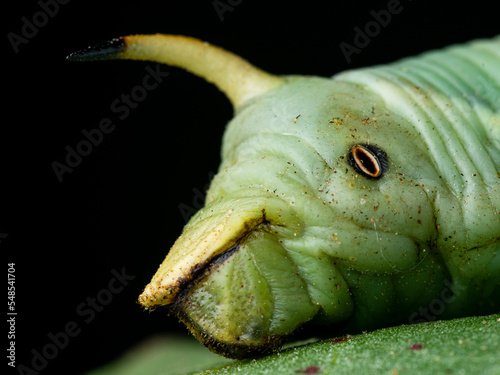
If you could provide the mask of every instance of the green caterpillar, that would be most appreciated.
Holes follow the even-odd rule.
[[[301,329],[328,326],[330,332],[368,329],[418,321],[434,306],[434,318],[448,318],[500,311],[500,37],[457,45],[387,65],[344,72],[329,78],[309,76],[275,76],[260,70],[231,53],[195,39],[168,35],[141,35],[118,38],[102,46],[70,55],[71,60],[126,59],[150,60],[183,67],[217,85],[233,104],[235,113],[224,134],[221,165],[209,188],[204,208],[193,216],[138,300],[147,309],[167,305],[206,347],[227,357],[242,358],[278,350],[286,338]]]

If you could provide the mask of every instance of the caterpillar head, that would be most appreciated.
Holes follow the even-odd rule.
[[[73,60],[115,58],[148,59],[186,68],[214,83],[226,94],[234,106],[235,114],[224,135],[222,164],[209,189],[204,207],[190,220],[138,300],[148,310],[164,305],[177,315],[200,341],[213,351],[229,357],[242,358],[277,350],[286,338],[306,323],[331,324],[348,321],[359,327],[393,316],[395,320],[407,312],[393,304],[395,297],[371,300],[366,292],[372,290],[374,277],[384,280],[385,275],[401,274],[394,290],[408,288],[414,278],[422,286],[431,278],[441,280],[449,275],[432,249],[440,241],[434,202],[449,199],[438,193],[446,189],[420,135],[402,118],[388,110],[383,100],[362,85],[345,80],[295,76],[279,77],[265,73],[226,51],[187,37],[156,35],[120,38],[107,45],[74,54]],[[439,292],[439,282],[412,290],[412,304],[417,308]]]

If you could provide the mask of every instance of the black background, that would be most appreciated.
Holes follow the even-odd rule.
[[[64,162],[67,146],[75,147],[83,139],[82,130],[97,128],[101,118],[117,116],[110,111],[110,103],[142,83],[148,63],[123,61],[79,63],[65,61],[65,56],[74,51],[117,36],[139,33],[159,33],[182,34],[200,38],[239,54],[265,70],[278,74],[306,74],[328,76],[347,69],[388,62],[431,49],[476,38],[491,37],[500,32],[498,14],[493,5],[462,1],[434,4],[401,0],[402,11],[348,63],[339,46],[340,42],[353,43],[355,26],[362,28],[373,19],[369,11],[387,9],[387,1],[357,2],[274,2],[243,0],[220,18],[211,1],[73,1],[63,5],[16,53],[7,36],[10,32],[20,35],[25,17],[29,20],[41,9],[38,1],[9,2],[3,13],[3,99],[4,118],[0,136],[1,190],[0,247],[8,262],[16,262],[16,363],[30,366],[33,349],[40,351],[49,341],[47,334],[61,332],[69,321],[75,321],[82,330],[47,366],[43,373],[79,374],[109,361],[150,335],[159,332],[186,331],[182,326],[160,309],[150,314],[143,311],[135,301],[186,223],[178,205],[197,208],[199,198],[219,164],[219,153],[224,126],[232,115],[232,108],[226,98],[214,87],[180,69],[164,67],[170,74],[158,88],[149,92],[147,98],[123,120],[114,122],[117,127],[59,183],[51,165],[55,161]],[[87,324],[76,307],[107,287],[113,271],[123,270],[136,278]]]

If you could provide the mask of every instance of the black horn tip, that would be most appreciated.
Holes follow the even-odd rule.
[[[85,49],[72,53],[66,57],[67,60],[72,61],[90,61],[107,60],[119,57],[119,56],[126,48],[126,44],[124,36],[119,38],[115,38],[103,43],[100,43],[94,46],[90,46]]]

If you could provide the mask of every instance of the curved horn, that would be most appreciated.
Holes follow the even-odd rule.
[[[148,60],[183,68],[215,85],[228,97],[235,109],[250,99],[266,92],[284,82],[283,78],[262,71],[240,57],[221,48],[194,38],[174,35],[155,34],[153,35],[134,35],[117,38],[105,43],[70,54],[67,59],[73,61],[85,61],[119,59]]]

